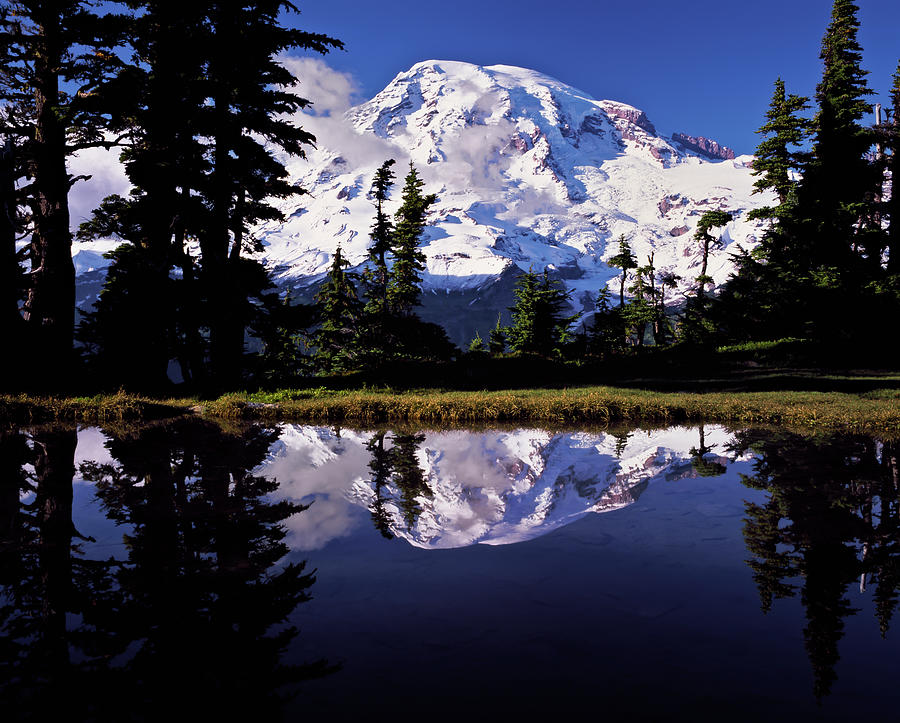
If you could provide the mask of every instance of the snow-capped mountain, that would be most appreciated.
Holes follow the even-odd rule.
[[[412,160],[437,199],[426,234],[425,317],[451,327],[451,336],[468,339],[475,329],[494,324],[498,311],[512,304],[511,287],[520,270],[549,268],[571,288],[576,305],[589,309],[596,294],[617,273],[605,263],[619,249],[615,239],[624,234],[642,265],[652,252],[656,268],[673,270],[688,284],[699,274],[700,248],[691,236],[703,211],[721,209],[733,212],[735,220],[722,230],[725,249],[711,253],[708,273],[720,284],[727,278],[734,244],[752,246],[761,229],[746,219],[747,211],[771,200],[752,195],[751,156],[739,156],[709,139],[678,133],[663,137],[643,111],[622,103],[596,98],[536,71],[501,65],[483,67],[461,62],[430,60],[403,72],[375,97],[330,120],[342,132],[328,134],[306,159],[288,159],[290,175],[309,193],[284,202],[285,223],[265,223],[255,232],[265,246],[263,257],[282,285],[304,289],[322,278],[339,243],[353,265],[365,262],[374,209],[369,194],[375,170],[389,157],[398,160],[392,210],[398,205],[406,163]],[[85,252],[77,258],[84,269],[96,266],[96,256]],[[307,126],[314,117],[301,114],[296,121]],[[467,317],[454,328],[453,318]]]
[[[590,514],[606,512],[631,505],[651,482],[694,476],[690,451],[700,442],[697,429],[679,428],[650,432],[636,431],[625,438],[609,434],[559,433],[528,429],[476,433],[453,431],[426,434],[414,453],[426,486],[414,495],[416,514],[409,515],[411,499],[394,477],[377,493],[369,465],[373,454],[365,447],[373,434],[343,430],[339,436],[329,428],[287,425],[258,473],[273,476],[279,481],[279,496],[314,504],[287,524],[294,534],[293,546],[312,550],[370,523],[360,510],[374,511],[378,494],[383,523],[392,535],[420,548],[437,549],[479,544],[507,544],[535,538]],[[731,436],[723,427],[707,427],[706,446],[721,452]],[[712,453],[718,463],[727,464],[729,460]],[[389,433],[384,446],[390,449],[393,439]]]

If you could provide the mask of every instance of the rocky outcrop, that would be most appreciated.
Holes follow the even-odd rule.
[[[703,155],[709,158],[717,160],[731,160],[735,159],[735,152],[731,149],[721,145],[716,141],[700,136],[696,137],[681,133],[673,133],[672,140],[681,145],[686,149]]]
[[[656,129],[644,112],[632,107],[608,102],[603,104],[607,115],[625,120],[642,129],[652,135],[656,135]]]

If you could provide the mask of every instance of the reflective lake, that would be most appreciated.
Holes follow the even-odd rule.
[[[312,720],[413,717],[423,721],[587,715],[625,720],[848,720],[870,715],[896,719],[900,665],[894,619],[900,591],[900,443],[867,437],[714,426],[609,432],[512,429],[477,431],[356,430],[292,425],[224,429],[206,421],[180,421],[134,429],[48,428],[0,432],[0,720],[44,720],[62,704],[67,720],[149,720],[196,715],[203,719]]]

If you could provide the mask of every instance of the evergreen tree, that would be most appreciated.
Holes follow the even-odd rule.
[[[203,275],[208,299],[207,311],[212,371],[220,387],[238,382],[247,316],[248,290],[241,282],[248,278],[241,272],[248,262],[240,260],[243,250],[256,248],[247,235],[249,226],[260,221],[283,221],[284,216],[271,200],[303,193],[299,187],[289,181],[287,170],[275,153],[276,149],[302,159],[305,148],[314,142],[314,137],[289,118],[310,102],[291,91],[299,81],[278,58],[287,50],[302,49],[322,53],[343,45],[332,37],[283,26],[282,12],[297,11],[291,3],[283,0],[258,0],[245,6],[222,2],[210,4],[207,17],[208,34],[201,37],[207,45],[207,114],[208,152],[211,160],[206,199],[209,212],[209,226],[199,235]]]
[[[670,270],[658,272],[655,276],[655,282],[653,289],[655,304],[654,327],[654,341],[656,345],[661,346],[671,343],[673,334],[672,325],[667,315],[666,308],[666,291],[676,289],[681,277]]]
[[[652,278],[653,271],[652,267],[637,267],[635,271],[634,282],[630,289],[632,296],[631,302],[626,307],[620,307],[621,318],[624,323],[628,337],[632,340],[633,344],[639,347],[643,347],[648,324],[652,323],[656,316],[656,312],[652,300],[650,288],[645,279]]]
[[[810,122],[796,113],[809,109],[808,98],[786,93],[783,79],[778,77],[766,117],[766,123],[756,132],[765,136],[756,150],[752,174],[757,177],[753,193],[760,193],[771,189],[779,199],[779,208],[764,207],[752,210],[747,218],[756,219],[776,217],[783,206],[794,196],[796,185],[793,175],[799,171],[806,156],[796,149],[802,147],[810,132]]]
[[[712,228],[724,226],[732,220],[731,214],[721,210],[707,211],[702,215],[694,235],[694,239],[700,242],[702,251],[701,271],[696,280],[697,284],[697,297],[701,298],[704,294],[706,284],[713,281],[707,274],[709,252],[711,248],[721,249],[724,245],[719,237],[714,237],[709,233]]]
[[[888,273],[893,275],[900,274],[900,182],[900,121],[900,61],[893,76],[893,81],[891,91],[891,121],[889,137],[891,152],[889,159],[889,163],[891,178],[891,195],[886,210],[889,220],[887,245],[888,249]]]
[[[23,156],[24,163],[12,165],[27,177],[23,195],[29,209],[31,238],[28,251],[30,274],[23,316],[28,337],[28,361],[24,366],[37,386],[46,386],[63,380],[72,373],[75,308],[75,274],[72,259],[68,193],[76,179],[67,174],[66,159],[80,149],[107,144],[102,135],[109,119],[95,104],[96,91],[119,61],[109,50],[119,42],[117,15],[97,16],[87,0],[62,0],[58,2],[26,0],[0,3],[0,105],[3,109],[5,143],[12,134],[21,142],[12,144]]]
[[[686,299],[678,330],[679,342],[697,345],[710,343],[717,332],[716,324],[712,318],[711,308],[712,302],[706,293],[706,285],[714,281],[707,273],[709,252],[711,248],[721,248],[723,245],[720,237],[713,236],[709,231],[713,228],[725,225],[733,219],[726,211],[717,210],[704,213],[701,217],[693,238],[701,243],[701,272],[696,278],[696,286],[693,294]]]
[[[844,268],[852,265],[850,255],[856,243],[857,222],[865,216],[878,180],[865,156],[873,141],[873,133],[861,124],[871,111],[871,106],[865,97],[871,94],[865,79],[867,72],[861,68],[862,50],[857,40],[858,6],[850,0],[834,0],[830,24],[822,41],[820,57],[823,62],[823,76],[816,90],[817,112],[815,118],[812,156],[804,171],[799,200],[802,210],[802,243],[808,247],[806,262],[814,268],[821,266]]]
[[[515,291],[516,305],[510,308],[513,323],[507,330],[507,337],[510,348],[518,354],[535,354],[547,357],[557,357],[561,355],[564,347],[571,337],[569,328],[582,314],[563,315],[563,310],[569,305],[571,296],[561,283],[550,280],[547,269],[540,277],[530,270],[518,278]]]
[[[506,334],[501,322],[501,314],[498,313],[498,318],[495,327],[490,331],[488,343],[488,350],[492,356],[497,356],[504,353],[506,346]]]
[[[0,338],[5,339],[8,346],[14,349],[21,349],[24,338],[24,321],[19,310],[25,287],[25,277],[20,266],[16,246],[21,227],[21,217],[19,209],[19,194],[16,187],[16,181],[22,174],[17,168],[17,149],[14,139],[2,131],[0,126],[0,193]],[[6,390],[11,390],[16,382],[9,374],[3,381]],[[0,116],[0,124],[5,120]]]
[[[411,161],[401,197],[401,204],[395,216],[394,232],[391,247],[394,257],[394,263],[390,273],[387,290],[388,302],[391,313],[396,316],[408,317],[414,314],[413,309],[420,304],[422,274],[425,268],[425,256],[419,248],[428,210],[437,200],[434,194],[422,195],[423,183]]]
[[[371,190],[371,195],[375,204],[376,214],[371,233],[372,244],[369,249],[369,260],[372,266],[366,270],[364,277],[368,285],[366,311],[371,320],[379,320],[382,326],[388,313],[388,287],[389,273],[386,255],[393,249],[393,225],[384,207],[395,177],[391,168],[395,163],[394,159],[388,159],[376,170]]]
[[[588,343],[588,347],[591,352],[603,357],[622,350],[624,334],[622,320],[623,307],[613,308],[610,302],[611,294],[607,287],[602,287],[598,294]]]
[[[619,244],[619,248],[618,253],[609,259],[608,266],[621,269],[622,275],[620,282],[619,306],[624,308],[624,293],[627,279],[627,275],[630,270],[637,268],[637,261],[624,235],[620,235],[618,240]]]
[[[318,370],[330,373],[340,373],[356,369],[359,363],[357,344],[362,313],[362,305],[357,295],[355,284],[357,276],[346,271],[349,265],[342,255],[340,244],[337,246],[328,277],[315,298],[321,315],[321,326],[314,336],[315,354],[315,363]]]
[[[476,331],[475,335],[470,342],[467,350],[470,354],[477,355],[482,355],[486,352],[484,341],[480,336],[480,332]]]
[[[158,2],[137,3],[131,32],[134,62],[122,70],[112,87],[118,92],[113,127],[131,140],[122,157],[134,190],[128,199],[113,199],[95,219],[93,233],[113,229],[143,257],[139,268],[152,279],[136,285],[148,295],[131,294],[133,313],[152,307],[176,268],[181,272],[178,297],[183,302],[176,319],[161,314],[147,322],[141,362],[146,368],[145,386],[165,384],[168,361],[173,355],[188,361],[185,378],[220,389],[235,384],[241,378],[245,330],[263,312],[278,306],[263,300],[272,286],[260,262],[244,257],[245,250],[258,250],[257,242],[247,235],[251,224],[284,218],[271,201],[302,192],[288,180],[286,170],[275,150],[300,157],[313,136],[286,118],[309,103],[290,90],[298,81],[276,58],[291,47],[323,52],[341,44],[332,38],[282,26],[280,12],[294,7],[284,2],[256,2],[239,8],[224,4]],[[189,242],[198,242],[201,257],[194,260],[185,248]],[[173,351],[171,340],[186,348]],[[115,340],[115,328],[103,337]]]

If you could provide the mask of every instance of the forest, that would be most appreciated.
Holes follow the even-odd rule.
[[[420,246],[434,201],[414,164],[400,171],[386,158],[369,189],[373,216],[368,260],[352,271],[339,246],[312,303],[303,303],[277,288],[255,253],[262,249],[253,229],[260,223],[284,220],[274,201],[305,193],[289,178],[284,159],[304,156],[316,138],[287,118],[312,102],[296,93],[297,78],[278,59],[288,52],[323,54],[343,47],[338,38],[287,27],[283,13],[297,11],[289,2],[219,3],[122,2],[102,5],[82,0],[0,3],[0,145],[0,332],[15,361],[15,372],[3,375],[2,390],[64,393],[126,390],[160,394],[174,388],[216,394],[240,389],[322,385],[323,379],[351,387],[402,375],[418,382],[495,384],[535,368],[558,370],[560,378],[609,379],[627,369],[687,368],[735,351],[751,362],[770,359],[807,367],[897,367],[888,343],[900,308],[900,195],[892,192],[900,145],[900,63],[892,79],[890,107],[874,111],[858,38],[858,7],[849,0],[836,0],[821,45],[822,76],[812,99],[793,94],[777,78],[753,164],[756,190],[777,200],[751,214],[767,226],[758,245],[734,255],[735,272],[718,290],[706,270],[710,252],[723,244],[718,232],[732,217],[720,209],[702,214],[693,237],[703,262],[695,279],[680,279],[635,256],[625,236],[611,241],[618,294],[599,288],[593,310],[576,314],[564,282],[543,268],[520,274],[505,325],[501,316],[486,340],[476,332],[466,350],[455,347],[442,327],[418,318],[425,258]],[[86,177],[70,175],[66,161],[85,148],[117,148],[132,188],[127,196],[108,196],[79,228],[72,230],[68,194]],[[118,238],[103,289],[92,309],[77,310],[72,239]],[[384,210],[399,186],[399,209],[393,215]]]

